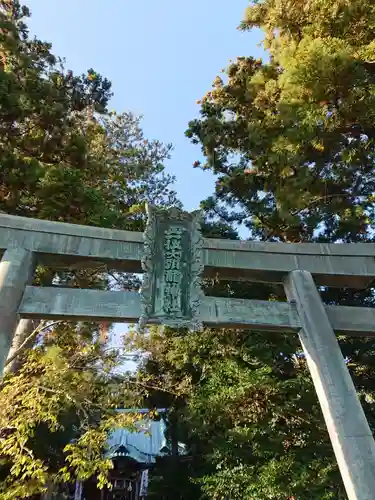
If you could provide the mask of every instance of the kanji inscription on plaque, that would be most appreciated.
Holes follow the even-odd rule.
[[[140,327],[144,327],[147,323],[162,324],[168,326],[188,328],[194,330],[200,329],[202,325],[199,318],[200,301],[202,294],[200,283],[200,275],[203,269],[202,254],[202,239],[200,231],[199,212],[188,213],[177,208],[167,210],[152,206],[148,206],[148,221],[144,237],[145,242],[142,266],[145,272],[141,292],[142,313],[139,323]]]

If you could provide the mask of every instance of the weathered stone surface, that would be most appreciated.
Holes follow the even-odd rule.
[[[287,273],[295,269],[305,269],[312,273],[317,283],[334,286],[365,287],[375,279],[375,247],[374,243],[344,244],[298,244],[266,243],[203,239],[203,252],[204,276],[212,276],[219,273],[222,278],[266,282],[281,282]],[[10,246],[26,248],[39,254],[41,261],[47,264],[52,262],[60,266],[70,266],[81,267],[105,263],[114,269],[132,272],[141,272],[141,260],[143,253],[143,233],[113,230],[32,219],[0,214],[0,253]]]
[[[213,276],[219,274],[221,278],[242,281],[253,281],[275,283],[281,283],[288,272],[298,269],[305,269],[312,274],[318,284],[341,287],[365,288],[373,281],[375,273],[375,257],[364,256],[360,257],[335,255],[309,254],[277,252],[248,252],[244,250],[231,251],[227,250],[210,250],[204,249],[205,276]],[[295,245],[280,244],[290,248],[292,252]]]
[[[279,254],[308,255],[360,257],[375,257],[375,244],[369,243],[336,244],[328,243],[285,243],[244,241],[204,238],[203,247],[208,250],[234,251]],[[36,231],[40,233],[62,235],[104,240],[108,241],[138,243],[143,245],[143,234],[138,232],[117,230],[59,222],[50,221],[16,216],[0,213],[0,235],[6,230],[24,230],[30,232]],[[9,239],[6,243],[1,236],[0,248],[6,249],[12,243]]]
[[[203,294],[201,287],[200,276],[203,270],[202,251],[202,240],[199,222],[200,214],[196,212],[190,214],[176,208],[167,210],[156,207],[148,206],[148,221],[144,235],[145,242],[142,266],[145,273],[140,293],[142,311],[139,323],[141,328],[151,321],[179,328],[200,329],[202,325],[200,318],[200,304]]]
[[[375,493],[375,443],[339,346],[331,325],[311,274],[306,271],[297,270],[290,273],[285,283],[286,292],[289,300],[295,303],[302,326],[299,335],[321,407],[349,500],[373,500]]]
[[[135,292],[84,290],[54,287],[52,288],[27,286],[19,310],[21,316],[26,318],[45,319],[62,319],[85,320],[91,318],[95,320],[106,320],[120,322],[137,322],[141,314],[141,303],[139,294]],[[295,306],[285,302],[281,302],[210,297],[203,297],[201,305],[201,319],[204,325],[214,327],[251,328],[297,332],[302,326]],[[325,306],[326,312],[335,331],[353,335],[367,336],[375,334],[375,308],[332,306]]]
[[[12,339],[19,320],[18,309],[27,283],[31,282],[35,266],[35,256],[30,252],[21,248],[8,249],[4,254],[0,263],[0,373],[3,373],[4,363],[11,345]]]
[[[111,230],[92,227],[30,219],[0,214],[0,248],[4,251],[8,248],[25,248],[39,254],[41,262],[47,264],[54,263],[58,265],[80,267],[107,263],[117,269],[132,272],[141,272],[141,260],[143,253],[143,233]]]
[[[333,331],[357,335],[374,335],[375,309],[323,306],[314,282],[334,286],[365,287],[375,279],[375,244],[297,244],[263,243],[202,239],[196,214],[188,214],[179,210],[163,211],[150,208],[149,221],[143,244],[143,234],[21,218],[0,214],[0,255],[5,252],[0,267],[0,365],[5,359],[19,315],[24,318],[109,320],[131,322],[166,324],[197,329],[203,324],[210,326],[298,331],[327,425],[333,446],[350,500],[369,500],[375,497],[375,444]],[[35,254],[42,263],[71,267],[91,266],[104,263],[113,269],[140,273],[142,257],[145,277],[141,294],[90,290],[26,287],[31,278],[35,264]],[[204,276],[218,275],[225,279],[271,282],[285,282],[288,299],[294,303],[284,303],[203,297],[200,290],[200,274],[204,267]]]

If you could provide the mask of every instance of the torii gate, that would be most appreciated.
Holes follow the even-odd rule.
[[[0,367],[2,370],[18,321],[23,318],[134,322],[139,320],[141,326],[151,323],[198,329],[202,326],[248,328],[297,332],[305,354],[349,500],[373,500],[375,496],[375,443],[336,338],[334,330],[351,335],[368,336],[375,334],[375,309],[358,307],[326,306],[322,302],[316,285],[358,288],[368,287],[375,278],[375,245],[370,243],[344,244],[295,244],[248,242],[201,238],[198,213],[189,214],[178,209],[166,210],[148,207],[149,220],[145,233],[114,230],[18,217],[0,214]],[[37,263],[69,268],[107,264],[112,269],[125,272],[145,272],[141,293],[30,286]],[[202,295],[199,276],[213,276],[217,274],[224,279],[278,283],[284,283],[288,303],[209,297]]]

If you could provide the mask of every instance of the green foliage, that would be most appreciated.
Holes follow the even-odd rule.
[[[91,68],[80,77],[66,70],[62,60],[53,55],[50,44],[30,37],[25,21],[30,12],[16,0],[0,0],[0,211],[15,215],[120,229],[142,230],[145,222],[145,202],[166,205],[176,204],[175,194],[171,187],[173,178],[165,173],[163,162],[169,157],[171,146],[144,137],[139,118],[129,112],[119,113],[108,110],[108,102],[112,95],[110,82]],[[114,426],[130,426],[136,416],[117,415],[114,408],[137,405],[137,387],[113,376],[123,360],[117,351],[110,348],[105,341],[111,324],[63,323],[58,325],[40,325],[35,333],[18,339],[18,345],[25,343],[30,350],[22,349],[12,361],[12,368],[1,384],[0,401],[0,499],[26,498],[52,487],[57,491],[66,483],[95,476],[100,487],[105,484],[111,464],[104,455],[108,431]],[[118,287],[134,287],[138,283],[134,277],[111,275],[108,268],[77,270],[38,267],[36,281],[39,285],[108,289],[118,280]]]
[[[304,361],[294,353],[298,350],[297,339],[287,334],[248,331],[208,330],[194,334],[179,335],[172,331],[162,332],[153,329],[147,339],[136,339],[136,345],[149,353],[148,360],[138,376],[146,380],[149,387],[154,383],[149,398],[153,403],[168,404],[177,414],[179,441],[186,443],[190,459],[189,466],[176,472],[172,477],[164,476],[164,488],[168,488],[176,479],[186,487],[180,491],[184,499],[207,498],[268,498],[282,499],[294,495],[298,498],[340,498],[342,487],[316,397]],[[190,476],[190,482],[200,487],[201,493],[191,489],[185,475]]]
[[[186,135],[201,146],[207,162],[193,166],[211,170],[217,177],[215,193],[202,203],[208,222],[232,225],[240,223],[250,231],[251,239],[292,242],[346,242],[373,241],[374,217],[374,144],[375,88],[373,55],[375,14],[374,5],[367,1],[309,1],[259,0],[250,3],[242,29],[261,28],[265,33],[265,45],[270,57],[266,62],[249,57],[239,57],[213,82],[213,87],[201,101],[200,117],[190,122]],[[202,333],[185,335],[170,331],[163,335],[153,332],[139,344],[150,354],[140,371],[164,387],[176,388],[170,402],[179,414],[179,430],[192,458],[189,474],[192,481],[200,486],[202,498],[305,499],[342,499],[346,497],[315,393],[297,338],[288,334],[250,331],[206,330]],[[375,376],[373,358],[374,340],[340,337],[340,343],[371,426],[374,429]],[[233,297],[286,300],[280,288],[211,281],[205,284],[207,294]],[[327,289],[321,292],[326,303],[373,306],[373,294],[369,291]],[[159,390],[152,397],[162,397]]]
[[[63,324],[50,330],[50,334],[43,344],[29,351],[27,361],[16,374],[3,380],[0,396],[0,425],[1,431],[0,448],[3,470],[8,472],[0,483],[0,498],[26,498],[43,490],[51,476],[55,484],[70,482],[76,478],[85,479],[95,475],[99,484],[105,484],[108,471],[113,465],[105,456],[108,431],[115,426],[130,426],[133,421],[133,415],[118,414],[115,410],[124,400],[125,386],[120,383],[114,384],[110,372],[119,362],[113,350],[106,352],[100,341],[92,342],[92,328],[84,325],[73,330],[71,325]]]
[[[2,68],[0,72],[0,143],[1,151],[0,178],[0,210],[11,214],[108,227],[138,226],[143,204],[151,199],[158,203],[172,203],[175,195],[169,188],[172,178],[164,173],[163,161],[168,157],[171,146],[147,140],[143,135],[138,118],[129,113],[116,114],[107,110],[111,85],[109,81],[90,69],[86,75],[74,76],[50,51],[50,45],[29,38],[23,17],[29,13],[26,8],[20,8],[17,2],[5,2],[0,12]],[[14,6],[7,10],[6,5]]]
[[[292,241],[312,241],[320,228],[320,239],[332,241],[356,241],[366,239],[373,220],[373,144],[375,136],[373,125],[375,108],[374,95],[375,84],[372,58],[374,11],[369,2],[274,2],[263,1],[250,6],[243,28],[260,27],[266,32],[271,59],[267,64],[249,57],[240,57],[228,67],[226,79],[216,78],[213,90],[202,99],[201,118],[191,122],[187,134],[195,143],[201,143],[208,162],[202,168],[211,168],[218,177],[215,196],[204,204],[209,211],[220,199],[237,212],[235,218],[250,228],[254,236]],[[358,17],[351,18],[353,11]]]

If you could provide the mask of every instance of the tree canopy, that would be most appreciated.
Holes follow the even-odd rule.
[[[110,375],[122,358],[101,341],[100,328],[93,324],[63,325],[45,327],[17,371],[4,379],[0,397],[0,456],[2,460],[0,498],[23,498],[46,487],[51,478],[58,482],[97,475],[103,483],[110,465],[102,455],[107,429],[116,423],[114,408],[139,398],[151,405],[171,407],[170,441],[187,443],[188,465],[173,455],[167,471],[162,467],[151,491],[174,499],[177,490],[183,498],[276,499],[346,499],[318,402],[296,335],[248,330],[210,329],[197,333],[151,328],[146,335],[128,335],[125,347],[147,353],[134,376],[115,382]],[[215,173],[217,180],[214,194],[201,204],[205,213],[204,236],[238,239],[238,225],[247,228],[251,240],[295,242],[373,242],[374,208],[374,43],[375,8],[371,1],[360,0],[320,1],[259,0],[251,2],[239,29],[262,28],[269,60],[239,57],[215,79],[212,88],[201,100],[200,116],[190,122],[186,135],[202,148],[206,162],[193,165]],[[23,19],[29,12],[16,2],[1,1],[0,142],[0,209],[12,214],[129,229],[142,230],[144,222],[143,204],[147,200],[166,205],[176,202],[162,165],[171,147],[144,138],[137,118],[130,114],[109,113],[110,83],[93,70],[76,77],[52,54],[50,45],[30,37]],[[375,373],[374,340],[340,336],[340,344],[370,423],[374,429]],[[279,286],[226,282],[214,279],[203,282],[206,294],[254,299],[286,300]],[[40,284],[56,281],[63,285],[106,288],[112,279],[105,269],[84,271],[37,270]],[[326,303],[373,306],[372,291],[327,288],[320,290]],[[120,278],[120,286],[133,286],[133,281]],[[40,445],[48,442],[47,453]]]
[[[373,242],[374,212],[374,60],[373,56],[375,12],[371,2],[360,0],[292,2],[284,0],[250,2],[240,29],[261,28],[265,35],[264,46],[268,53],[268,61],[246,56],[237,58],[214,80],[212,88],[201,100],[200,116],[190,122],[186,135],[201,147],[206,161],[194,163],[194,167],[211,170],[216,176],[215,193],[201,204],[208,223],[247,229],[252,240],[292,242]],[[173,402],[179,410],[180,430],[190,447],[191,460],[189,476],[200,488],[202,498],[307,499],[337,499],[346,497],[312,383],[296,336],[267,332],[228,330],[224,329],[186,335],[181,332],[172,332],[168,335],[153,334],[144,349],[150,354],[140,371],[163,379],[164,383],[181,389]],[[340,344],[369,421],[374,429],[374,340],[339,336]],[[205,291],[213,295],[270,300],[285,300],[283,289],[257,284],[214,282],[205,282]],[[322,296],[326,303],[373,306],[373,291],[323,288]]]
[[[195,142],[201,144],[207,160],[203,168],[210,168],[218,176],[215,196],[204,204],[208,210],[219,200],[236,213],[234,219],[244,223],[256,237],[289,241],[310,241],[314,239],[333,241],[359,241],[367,238],[373,219],[373,142],[374,84],[371,48],[373,44],[372,24],[374,18],[373,7],[370,2],[319,2],[259,1],[249,6],[241,29],[262,28],[266,35],[265,43],[270,59],[265,62],[248,57],[240,57],[227,68],[225,78],[216,77],[212,90],[202,98],[201,118],[191,121],[187,134]]]
[[[119,229],[142,230],[145,222],[144,206],[147,201],[167,206],[177,203],[172,186],[173,178],[165,173],[164,162],[169,156],[172,146],[144,137],[139,118],[128,112],[118,113],[108,109],[112,83],[92,69],[79,76],[65,68],[63,60],[54,55],[50,44],[30,36],[26,23],[30,11],[17,1],[2,0],[0,7],[0,210],[9,214]],[[12,367],[0,383],[0,499],[28,498],[51,487],[58,488],[75,480],[96,476],[99,486],[104,484],[111,465],[104,454],[108,432],[115,425],[131,426],[136,417],[117,413],[115,408],[138,405],[137,387],[113,375],[124,362],[123,352],[113,348],[105,339],[111,324],[34,322],[25,319],[16,335],[10,360]],[[116,276],[107,268],[85,270],[45,268],[38,266],[35,281],[38,285],[109,289],[117,279],[117,286],[132,287],[136,281],[130,276]]]
[[[119,113],[108,111],[108,101],[112,95],[110,82],[92,69],[79,77],[64,68],[63,61],[52,54],[50,44],[30,37],[24,19],[29,13],[27,7],[20,7],[19,3],[4,1],[1,10],[1,44],[2,64],[0,92],[1,161],[0,180],[0,210],[11,214],[109,227],[125,227],[135,225],[143,202],[155,198],[156,203],[172,203],[175,195],[169,188],[172,178],[164,173],[163,161],[169,156],[171,146],[145,139],[138,119],[131,112]]]

